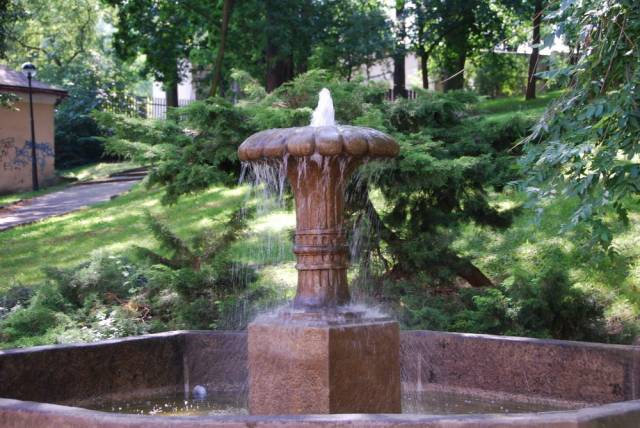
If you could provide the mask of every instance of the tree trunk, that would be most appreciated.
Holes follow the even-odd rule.
[[[267,64],[267,77],[266,81],[267,85],[267,91],[270,92],[277,88],[284,83],[291,80],[294,76],[293,67],[294,69],[293,58],[280,59],[271,55],[269,59],[271,61],[271,65]]]
[[[278,39],[268,31],[267,35],[266,52],[265,56],[266,64],[266,86],[267,92],[271,92],[284,83],[293,79],[296,71],[294,59],[294,53],[290,52],[285,58],[280,51]],[[274,29],[278,28],[275,12],[282,5],[273,0],[266,0],[266,9],[267,29]],[[306,64],[302,63],[301,67],[306,69]]]
[[[178,82],[179,81],[175,80],[165,85],[166,93],[166,103],[167,107],[179,107],[178,96]]]
[[[393,74],[394,82],[393,93],[394,91],[394,98],[399,96],[405,98],[407,97],[406,84],[405,58],[406,54],[405,43],[406,32],[405,21],[405,6],[404,1],[396,1],[396,7],[395,11],[397,23],[396,22],[397,27],[395,47],[395,51],[393,56],[394,70]]]
[[[477,267],[469,261],[454,254],[451,254],[451,263],[457,276],[458,276],[466,281],[473,287],[493,287],[494,285],[492,281]]]
[[[540,43],[540,29],[542,18],[542,13],[543,9],[542,0],[535,0],[535,8],[533,20],[533,33],[532,42],[533,46],[530,58],[528,72],[527,85],[525,99],[530,100],[536,98],[536,81],[537,79],[535,75],[537,69],[539,58],[539,50],[538,46]]]
[[[267,42],[265,58],[266,66],[266,88],[267,92],[271,92],[278,87],[278,79],[276,73],[276,61],[277,49],[272,42],[270,38],[268,38]]]
[[[221,32],[220,45],[217,54],[214,67],[214,73],[211,87],[210,96],[215,97],[217,90],[221,77],[221,71],[225,50],[226,37],[227,35],[230,16],[234,4],[234,0],[224,0],[222,21],[221,26]]]
[[[443,76],[444,74],[443,87],[444,91],[457,90],[462,90],[464,87],[464,71],[468,47],[468,28],[453,32],[444,37],[446,48],[446,55],[443,62]]]
[[[467,259],[461,257],[454,253],[448,252],[443,258],[442,262],[453,270],[457,276],[464,279],[473,287],[490,287],[494,286],[493,282],[477,267]],[[352,201],[356,206],[360,205],[360,208],[365,210],[370,217],[372,230],[376,230],[380,238],[388,244],[391,249],[401,247],[402,238],[386,226],[380,217],[369,197],[367,195],[360,198],[363,198],[356,201]],[[399,266],[395,266],[394,269],[398,268],[403,269]],[[410,270],[404,270],[406,273]]]
[[[419,51],[420,57],[420,63],[422,78],[422,85],[423,89],[429,89],[429,85],[428,64],[429,56],[422,45]]]
[[[416,11],[416,18],[418,41],[418,54],[420,58],[420,66],[422,78],[422,85],[423,89],[428,89],[429,85],[428,66],[429,54],[425,48],[425,39],[424,30],[425,24],[424,11],[419,5]]]
[[[443,83],[443,87],[444,91],[456,90],[460,90],[464,89],[464,71],[466,60],[466,50],[463,52],[458,54],[457,58],[449,62],[449,66],[445,68],[445,79]]]
[[[580,42],[577,42],[575,48],[571,49],[571,51],[569,57],[569,61],[570,65],[576,65],[578,62],[580,55],[580,51],[581,47]]]

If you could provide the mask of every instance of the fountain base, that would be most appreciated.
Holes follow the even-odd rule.
[[[303,316],[282,315],[262,318],[252,323],[248,328],[249,408],[251,414],[260,415],[295,414],[362,413],[401,413],[401,398],[399,348],[399,328],[397,322],[382,318],[370,318],[350,317],[337,320],[333,317]]]

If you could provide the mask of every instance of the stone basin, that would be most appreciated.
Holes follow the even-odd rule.
[[[46,346],[0,352],[0,427],[332,427],[344,425],[362,427],[640,427],[640,347],[564,341],[427,331],[405,331],[400,334],[401,346],[400,360],[403,391],[452,391],[480,397],[496,397],[534,403],[543,403],[573,410],[515,414],[437,415],[402,414],[350,414],[251,416],[146,416],[108,413],[75,407],[96,398],[125,399],[157,393],[180,393],[198,384],[213,392],[247,391],[247,334],[242,332],[179,331],[85,344]]]

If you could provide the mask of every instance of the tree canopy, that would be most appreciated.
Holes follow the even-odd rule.
[[[621,221],[626,222],[629,207],[635,203],[640,187],[640,165],[638,161],[638,136],[640,132],[640,51],[637,44],[640,39],[640,4],[635,0],[577,1],[564,1],[552,16],[561,23],[566,32],[576,34],[581,48],[577,62],[561,69],[552,71],[548,75],[566,80],[570,88],[562,98],[548,110],[525,143],[527,155],[523,161],[528,174],[527,189],[531,196],[539,202],[560,197],[578,197],[580,202],[567,225],[588,222],[592,228],[594,240],[609,248],[613,237],[607,224],[606,215],[614,210]]]

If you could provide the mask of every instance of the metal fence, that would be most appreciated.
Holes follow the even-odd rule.
[[[394,101],[399,98],[401,98],[399,95],[395,94],[394,90],[390,88],[387,92],[386,97],[387,101]],[[417,97],[417,91],[411,90],[406,90],[407,95],[407,99],[416,99]]]
[[[166,99],[160,98],[143,97],[128,95],[120,95],[103,98],[101,105],[103,110],[135,117],[155,119],[166,119],[167,107]],[[193,103],[196,99],[179,99],[177,104],[181,107]]]
[[[134,117],[154,119],[165,119],[167,114],[167,104],[165,98],[159,98],[143,97],[126,94],[114,94],[102,98],[101,105],[102,110]],[[400,98],[397,94],[395,94],[393,89],[389,89],[385,96],[387,101],[394,101]],[[179,99],[178,104],[180,107],[188,105],[197,100],[193,99]],[[416,99],[418,92],[413,90],[407,90],[407,99]]]

